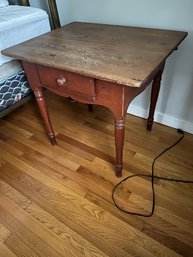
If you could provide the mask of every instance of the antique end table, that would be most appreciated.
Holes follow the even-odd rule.
[[[153,29],[119,26],[74,22],[63,27],[18,45],[6,49],[1,53],[15,58],[21,60],[28,79],[35,96],[50,139],[52,144],[56,144],[55,137],[44,98],[42,88],[44,87],[55,93],[65,97],[70,97],[78,101],[89,104],[95,104],[104,106],[110,109],[114,115],[115,119],[115,137],[116,159],[116,176],[122,176],[123,160],[122,160],[124,140],[124,128],[125,118],[129,104],[138,95],[153,81],[149,116],[147,120],[147,129],[151,130],[153,122],[153,118],[160,87],[160,83],[166,58],[174,51],[187,35],[187,32],[172,31]]]

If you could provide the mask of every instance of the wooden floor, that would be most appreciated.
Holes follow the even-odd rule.
[[[34,100],[32,100],[9,115],[0,120],[0,257],[7,257],[37,257],[105,256],[121,257],[125,256],[146,257],[155,256],[162,257],[193,256],[193,185],[181,184],[162,181],[156,181],[156,207],[154,216],[150,218],[137,217],[125,214],[116,209],[112,202],[111,195],[113,188],[121,179],[114,176],[114,122],[111,113],[103,107],[96,106],[93,113],[87,112],[87,106],[79,103],[71,103],[63,98],[46,92],[47,100],[51,118],[57,137],[58,145],[54,147],[50,145]],[[142,173],[150,173],[152,161],[157,154],[177,140],[180,136],[175,130],[155,123],[151,133],[145,130],[145,120],[128,115],[126,122],[126,130],[124,156],[124,168],[123,177],[133,174]],[[187,134],[182,142],[163,156],[157,161],[155,170],[157,175],[181,179],[193,179],[193,135]],[[143,178],[137,178],[124,184],[116,193],[116,198],[120,205],[127,210],[147,213],[151,208],[151,193],[150,180]]]

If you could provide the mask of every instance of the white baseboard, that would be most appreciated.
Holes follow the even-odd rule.
[[[193,134],[193,123],[188,122],[183,120],[177,119],[173,117],[159,112],[155,112],[154,119],[154,121],[174,128],[179,128],[189,133]],[[129,113],[136,116],[144,118],[147,118],[148,114],[148,111],[138,106],[132,105],[132,103],[129,107],[128,112]]]

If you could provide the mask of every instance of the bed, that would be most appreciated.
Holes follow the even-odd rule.
[[[8,47],[22,42],[34,37],[50,31],[50,27],[49,20],[48,16],[46,12],[40,9],[27,6],[12,5],[6,0],[0,0],[0,51]],[[31,96],[31,90],[20,62],[12,59],[8,57],[4,56],[0,52],[0,118],[27,101]]]

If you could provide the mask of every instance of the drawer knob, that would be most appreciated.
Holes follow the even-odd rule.
[[[61,86],[65,85],[66,81],[67,82],[65,78],[63,77],[59,78],[56,80],[56,81],[59,86]]]

